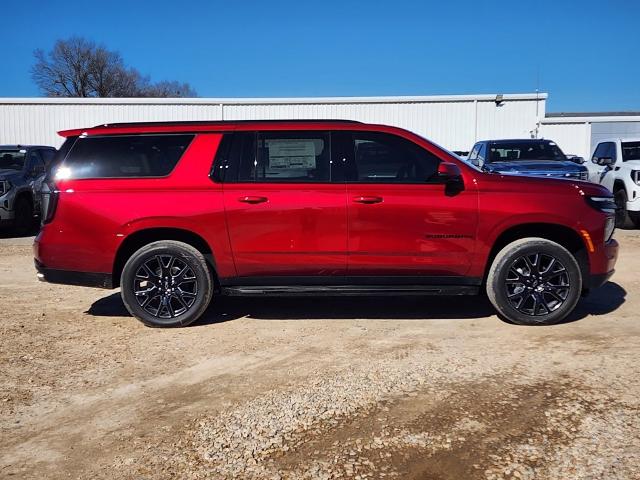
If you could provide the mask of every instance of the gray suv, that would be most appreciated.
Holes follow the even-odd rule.
[[[40,213],[40,201],[38,193],[41,187],[48,167],[54,158],[56,151],[54,147],[44,146],[0,145],[0,225],[13,226],[17,234],[26,234],[34,224],[34,217]]]

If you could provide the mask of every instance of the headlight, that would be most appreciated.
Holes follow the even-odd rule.
[[[616,210],[616,205],[613,197],[605,196],[587,196],[586,199],[588,204],[592,207],[604,213],[611,214],[615,214]]]
[[[580,172],[580,180],[584,181],[588,181],[589,179],[589,172],[587,171],[582,171],[584,172]]]
[[[605,225],[605,231],[604,236],[605,242],[609,241],[613,235],[615,228],[615,217],[613,216],[608,216]]]
[[[5,194],[12,188],[12,184],[7,180],[1,180],[0,183],[0,196],[4,195]]]
[[[640,185],[640,170],[632,170],[631,173],[631,177],[635,184]]]

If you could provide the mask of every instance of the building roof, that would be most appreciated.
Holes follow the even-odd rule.
[[[245,105],[260,104],[264,105],[283,104],[350,104],[411,103],[435,103],[481,101],[496,101],[497,96],[501,96],[501,101],[530,100],[547,100],[547,93],[523,93],[521,94],[492,94],[458,95],[406,96],[339,97],[250,98],[112,98],[78,98],[54,97],[0,98],[0,104],[70,104],[85,105],[132,104],[144,104],[148,105],[159,104],[192,105]]]

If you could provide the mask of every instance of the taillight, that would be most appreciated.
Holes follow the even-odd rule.
[[[51,181],[43,183],[41,191],[42,220],[43,225],[44,224],[51,222],[55,214],[57,206],[59,194],[56,185]]]

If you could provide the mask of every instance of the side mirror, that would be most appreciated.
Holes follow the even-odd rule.
[[[446,162],[441,162],[438,167],[438,176],[442,179],[448,181],[453,180],[457,180],[461,179],[462,173],[460,169],[457,164]]]
[[[602,157],[598,159],[598,164],[604,166],[611,166],[616,162],[610,157]]]
[[[464,190],[464,186],[462,178],[462,173],[459,167],[455,163],[443,162],[438,165],[438,177],[442,180],[445,185],[445,196],[454,196]]]
[[[583,164],[585,163],[585,159],[583,157],[579,156],[573,156],[568,159],[578,164]]]

